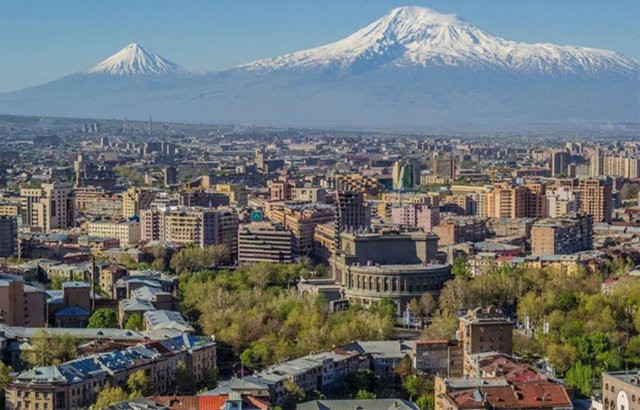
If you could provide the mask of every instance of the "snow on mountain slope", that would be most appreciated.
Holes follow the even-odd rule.
[[[583,73],[595,75],[604,70],[612,70],[624,74],[630,74],[638,71],[638,62],[611,51],[598,49],[548,44],[529,44],[506,40],[493,35],[453,15],[443,14],[424,7],[401,7],[392,10],[385,16],[342,40],[324,46],[296,52],[274,58],[259,60],[242,67],[251,70],[278,70],[296,68],[325,68],[334,67],[345,69],[364,60],[374,63],[378,60],[381,66],[408,67],[450,66],[491,69],[505,69],[510,71],[552,73]]]
[[[188,75],[192,72],[148,50],[142,46],[136,43],[131,43],[113,55],[104,60],[95,66],[79,74],[105,74],[114,76],[129,77],[138,77],[142,76],[153,77],[159,77],[175,75]]]

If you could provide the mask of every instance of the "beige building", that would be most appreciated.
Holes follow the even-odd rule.
[[[602,372],[602,397],[601,410],[631,410],[640,409],[640,372],[636,371],[629,372],[621,371],[615,372]]]
[[[594,223],[605,222],[610,222],[612,218],[612,184],[611,180],[606,179],[587,179],[579,181],[579,189],[581,208],[581,212],[593,216]]]
[[[237,236],[239,220],[236,212],[228,208],[218,208],[214,209],[204,208],[170,207],[161,209],[145,210],[141,211],[141,241],[159,240],[184,244],[193,244],[200,247],[223,244],[227,246],[234,255],[237,250]]]
[[[216,184],[216,192],[224,194],[228,196],[231,204],[238,206],[245,206],[248,200],[249,192],[245,185],[239,184]]]
[[[21,202],[14,202],[8,201],[6,202],[0,202],[0,216],[16,216],[20,215],[21,208],[20,203]]]
[[[122,194],[122,218],[129,218],[136,215],[140,215],[141,211],[149,209],[151,204],[156,196],[156,192],[148,189],[144,189],[132,187]]]
[[[313,240],[314,256],[323,262],[328,263],[333,253],[335,241],[335,237],[334,222],[319,224],[315,227]]]
[[[271,216],[273,220],[279,222],[283,227],[291,232],[294,238],[294,250],[297,255],[308,255],[312,253],[313,249],[313,240],[316,226],[322,224],[330,222],[334,220],[334,210],[332,206],[328,205],[315,204],[293,205],[285,204],[285,205],[272,211]]]
[[[123,222],[88,222],[87,227],[88,235],[93,236],[118,239],[121,247],[139,244],[141,237],[141,231],[140,222],[134,221],[127,221]]]
[[[52,183],[50,184],[42,184],[42,187],[37,189],[22,189],[21,192],[23,224],[37,228],[45,232],[57,229],[64,229],[71,227],[75,224],[75,209],[74,192],[71,184],[61,183]]]
[[[527,189],[523,186],[514,186],[508,183],[501,182],[496,184],[488,196],[487,201],[487,212],[489,217],[504,218],[520,218],[526,216],[526,203]]]

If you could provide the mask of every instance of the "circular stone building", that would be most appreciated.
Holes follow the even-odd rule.
[[[368,306],[384,298],[391,298],[398,306],[400,313],[411,299],[419,299],[423,293],[429,292],[435,295],[439,293],[446,281],[452,279],[450,265],[442,263],[437,257],[437,236],[429,233],[419,232],[409,233],[357,233],[342,233],[341,238],[341,249],[332,257],[331,264],[333,279],[341,285],[343,294],[351,302]]]

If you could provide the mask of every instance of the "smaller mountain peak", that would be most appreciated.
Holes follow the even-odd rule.
[[[111,56],[101,62],[97,65],[84,72],[87,74],[106,74],[116,76],[137,77],[141,76],[156,77],[179,74],[189,74],[187,70],[145,48],[140,43],[132,42]]]

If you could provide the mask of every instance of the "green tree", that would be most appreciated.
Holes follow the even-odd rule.
[[[143,323],[143,319],[141,314],[136,312],[137,313],[132,313],[128,318],[125,324],[125,329],[130,330],[139,331],[143,330],[144,325]]]
[[[422,338],[426,340],[443,340],[454,339],[456,331],[458,327],[458,320],[454,313],[440,310],[434,315],[430,324],[422,334]]]
[[[397,306],[395,302],[390,297],[385,297],[371,307],[370,310],[374,313],[378,314],[381,317],[395,319],[397,312]]]
[[[150,378],[144,370],[138,370],[130,375],[127,380],[126,384],[129,391],[131,392],[132,396],[144,397],[152,394],[154,390],[153,388],[153,384]]]
[[[403,357],[401,361],[395,366],[394,371],[397,375],[403,378],[413,373],[413,366],[411,358],[407,355],[407,356]]]
[[[188,395],[192,394],[196,391],[196,386],[195,377],[192,371],[189,370],[182,360],[181,362],[178,362],[175,375],[177,389],[179,394]]]
[[[419,304],[420,308],[420,312],[422,316],[427,317],[431,316],[435,310],[437,306],[437,302],[431,293],[427,292],[420,297]]]
[[[358,400],[376,399],[376,395],[375,393],[364,390],[359,390],[357,393],[355,398]]]
[[[549,345],[546,350],[548,360],[555,365],[560,374],[564,374],[577,360],[579,356],[578,350],[573,346],[566,344],[554,344]]]
[[[120,387],[112,387],[107,384],[103,389],[98,392],[97,398],[92,408],[98,410],[105,409],[114,404],[122,402],[129,398],[126,392]]]
[[[66,334],[58,336],[49,334],[46,330],[40,330],[37,334],[30,339],[30,348],[23,351],[21,355],[21,359],[32,367],[41,366],[45,366],[56,365],[73,359],[77,356],[76,348],[79,343],[78,339]]]
[[[402,382],[402,387],[406,390],[409,395],[409,400],[413,402],[413,398],[428,393],[428,384],[426,380],[420,376],[412,374],[405,377]]]
[[[191,273],[207,269],[215,268],[229,261],[231,254],[229,248],[224,245],[213,245],[202,248],[191,246],[182,249],[171,258],[170,267],[178,273]]]
[[[117,316],[116,312],[112,309],[108,308],[97,308],[94,312],[89,319],[87,327],[90,328],[113,328],[117,327],[118,323]]]
[[[305,397],[304,392],[301,387],[291,380],[287,380],[284,385],[285,393],[282,405],[283,409],[287,410],[291,409],[295,409],[297,404]]]
[[[8,375],[13,372],[12,367],[7,365],[0,360],[0,408],[4,408],[5,404],[5,388],[8,383],[11,379]]]
[[[472,275],[469,264],[466,258],[458,256],[454,260],[452,266],[451,272],[455,277],[470,278],[472,277]]]
[[[593,388],[593,380],[596,375],[593,368],[589,364],[584,365],[581,361],[577,361],[567,372],[565,380],[568,385],[575,388],[584,396],[590,396]]]
[[[417,398],[415,402],[418,407],[422,410],[434,410],[435,408],[435,397],[434,393],[427,393],[429,394],[424,394]]]

